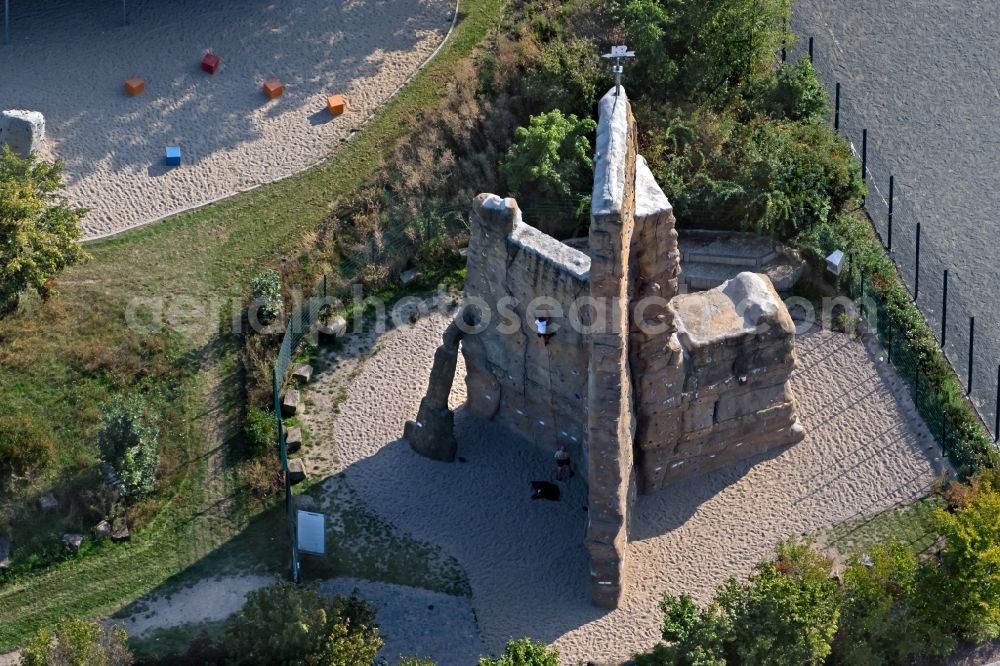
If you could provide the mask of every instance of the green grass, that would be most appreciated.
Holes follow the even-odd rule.
[[[937,534],[933,526],[934,512],[944,504],[943,499],[939,497],[930,497],[903,506],[899,506],[868,516],[861,516],[829,528],[823,532],[824,541],[838,550],[843,556],[850,557],[861,554],[877,544],[895,540],[907,545],[919,556],[931,550],[938,540]]]
[[[471,55],[504,13],[505,2],[462,0],[459,24],[438,56],[360,132],[327,161],[292,178],[87,246],[94,260],[63,272],[58,284],[59,294],[43,305],[29,301],[20,313],[0,321],[0,402],[7,411],[29,415],[50,426],[59,450],[58,468],[40,485],[62,487],[57,481],[72,476],[75,470],[92,468],[95,453],[90,442],[99,417],[99,405],[117,391],[136,388],[153,397],[165,414],[161,446],[170,483],[156,499],[137,508],[137,518],[146,518],[131,544],[96,547],[85,557],[69,559],[37,572],[24,573],[0,585],[0,652],[13,649],[39,626],[69,615],[95,617],[112,613],[133,599],[167,582],[208,573],[225,561],[245,564],[232,545],[246,535],[276,542],[270,512],[248,516],[235,501],[231,470],[209,469],[206,454],[237,436],[240,383],[233,340],[218,332],[227,325],[212,315],[200,318],[201,325],[178,335],[167,331],[143,335],[129,330],[124,316],[133,297],[162,298],[168,310],[178,296],[191,297],[211,311],[231,312],[230,300],[241,295],[252,275],[283,258],[302,253],[309,235],[321,227],[337,201],[345,199],[379,170],[396,143],[412,130],[411,118],[440,100],[458,62]],[[6,506],[12,513],[29,499],[20,496]],[[220,387],[223,392],[216,404],[205,397]],[[275,563],[283,562],[282,547],[275,546]],[[23,544],[15,533],[15,558]]]

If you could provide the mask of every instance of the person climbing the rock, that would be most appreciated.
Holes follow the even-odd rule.
[[[549,341],[554,334],[555,333],[549,330],[549,318],[545,316],[539,315],[535,320],[535,326],[537,331],[538,337],[542,339],[545,346],[549,345]]]
[[[556,472],[556,480],[562,480],[563,474],[567,472],[570,479],[575,475],[572,465],[570,455],[565,445],[561,445],[556,452],[554,457],[555,457],[557,467]]]

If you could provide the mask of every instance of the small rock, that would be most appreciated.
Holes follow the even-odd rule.
[[[301,409],[301,396],[298,390],[290,389],[286,392],[281,405],[282,416],[289,417],[297,415]]]
[[[300,364],[293,369],[292,378],[303,385],[310,383],[313,372],[313,369],[310,365],[304,364]]]
[[[54,512],[58,510],[59,506],[58,500],[51,494],[47,494],[40,497],[38,501],[40,509],[44,512]]]
[[[286,448],[288,453],[293,453],[299,450],[302,445],[302,437],[301,428],[297,426],[288,428],[286,435]]]
[[[0,536],[0,572],[10,568],[11,539],[6,536]]]
[[[98,538],[106,538],[111,536],[112,532],[112,526],[107,520],[103,520],[95,526],[93,531]]]
[[[306,465],[304,459],[300,458],[296,458],[288,461],[288,472],[289,482],[294,485],[304,481],[307,477]]]
[[[402,285],[406,286],[410,284],[414,281],[420,276],[420,272],[419,268],[413,268],[403,272],[400,276],[400,280]]]
[[[468,247],[464,247],[459,249],[459,255],[462,257],[467,257],[468,255]]]
[[[128,541],[130,540],[130,531],[125,521],[123,521],[113,530],[112,537],[113,541],[119,542]]]
[[[305,494],[301,495],[296,495],[293,497],[293,501],[296,508],[306,511],[314,511],[316,507],[317,503],[314,497]]]
[[[62,541],[68,548],[74,552],[78,551],[82,545],[84,538],[84,534],[74,533],[65,533],[62,537]]]

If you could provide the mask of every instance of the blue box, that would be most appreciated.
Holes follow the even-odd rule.
[[[167,146],[165,153],[165,162],[167,166],[177,166],[181,165],[181,149],[177,146]]]

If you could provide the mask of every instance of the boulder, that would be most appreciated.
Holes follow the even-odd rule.
[[[106,520],[102,520],[95,526],[93,530],[95,535],[99,538],[109,538],[112,534],[112,527],[110,523]]]
[[[282,399],[281,408],[282,415],[286,417],[291,417],[300,413],[302,402],[300,392],[290,388]]]
[[[45,132],[45,120],[43,115],[39,112],[24,110],[9,110],[0,112],[0,144],[5,144],[15,153],[23,157],[40,152],[44,144]]]
[[[112,540],[118,542],[130,541],[130,531],[126,522],[123,520],[113,529],[112,536]]]
[[[40,497],[38,501],[39,507],[42,511],[48,513],[57,511],[59,507],[59,503],[53,494],[47,494]]]
[[[307,478],[307,469],[304,459],[300,458],[296,458],[288,461],[288,474],[289,482],[293,485],[300,483]]]
[[[10,568],[11,563],[10,559],[11,551],[11,541],[9,537],[5,536],[0,536],[0,572],[4,571]]]
[[[295,366],[292,372],[292,378],[300,384],[303,385],[308,384],[311,380],[313,369],[310,365],[304,364],[300,364]]]
[[[318,336],[317,337],[319,344],[330,344],[345,336],[347,331],[347,320],[340,316],[335,316],[330,319],[320,324],[317,329]]]
[[[293,495],[293,504],[295,508],[305,511],[315,511],[318,504],[315,498],[307,494]]]
[[[62,541],[71,551],[76,552],[82,545],[84,538],[84,534],[74,533],[65,533],[62,537]]]
[[[302,435],[301,428],[297,426],[287,429],[285,437],[286,443],[286,449],[288,453],[293,453],[299,450],[302,445]]]

